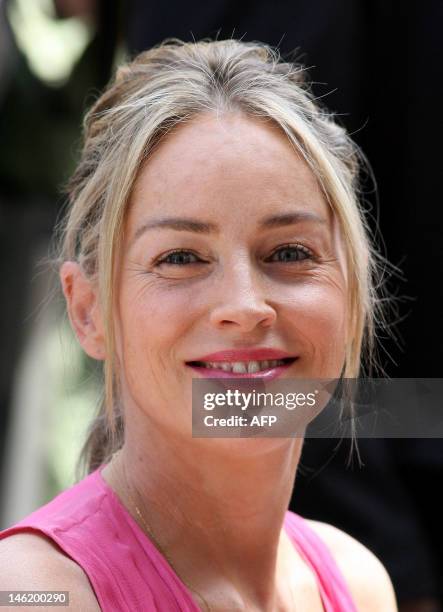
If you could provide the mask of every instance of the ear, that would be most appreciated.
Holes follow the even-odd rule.
[[[105,336],[101,311],[98,298],[98,290],[84,274],[79,264],[71,260],[63,263],[60,269],[60,278],[70,320],[72,326],[82,347],[89,356],[98,360],[105,360]]]

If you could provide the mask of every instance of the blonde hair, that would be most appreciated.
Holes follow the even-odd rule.
[[[282,61],[277,52],[265,44],[232,40],[186,43],[176,40],[168,40],[119,68],[113,81],[88,112],[84,122],[84,145],[78,166],[68,185],[69,209],[59,228],[60,238],[57,261],[78,261],[84,272],[98,287],[106,334],[106,358],[104,362],[104,396],[100,412],[91,429],[82,454],[89,472],[101,464],[122,444],[124,435],[114,348],[115,341],[113,328],[114,282],[126,208],[139,169],[157,143],[175,126],[202,113],[242,112],[249,116],[267,118],[279,126],[313,170],[328,202],[338,219],[346,249],[349,290],[348,294],[349,332],[343,377],[356,378],[364,365],[369,373],[375,365],[375,324],[383,315],[377,293],[379,261],[385,261],[371,244],[366,217],[358,198],[358,180],[362,159],[360,151],[330,113],[315,103],[304,78],[305,70],[301,65]]]

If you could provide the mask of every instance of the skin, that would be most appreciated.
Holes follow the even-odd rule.
[[[123,244],[115,281],[118,288],[115,312],[116,348],[126,422],[125,444],[120,454],[101,472],[137,521],[131,498],[135,500],[180,577],[205,597],[213,610],[299,610],[320,611],[322,607],[315,578],[282,529],[303,442],[295,438],[200,439],[191,437],[191,381],[196,374],[185,363],[210,352],[230,348],[265,346],[283,349],[299,357],[284,376],[308,378],[339,378],[345,359],[347,274],[339,227],[310,168],[273,124],[239,115],[216,117],[207,114],[179,127],[162,142],[138,174],[125,220]],[[345,575],[358,562],[359,574],[353,569],[350,588],[363,609],[396,610],[390,579],[378,560],[360,544],[334,527],[311,523],[336,552]],[[96,289],[83,275],[76,262],[64,262],[60,274],[71,322],[86,353],[97,359],[105,359],[104,329]],[[184,216],[219,225],[218,233],[204,234],[157,228],[135,235],[146,222],[168,216]],[[258,223],[265,216],[296,211],[315,213],[321,222],[306,221],[271,229],[258,229]],[[173,249],[186,249],[188,264],[157,264]],[[373,589],[362,596],[368,576],[378,584],[384,607],[373,608]],[[284,254],[293,256],[294,261],[284,262]],[[289,253],[281,248],[292,244]]]
[[[195,373],[184,364],[206,353],[226,348],[264,345],[282,348],[300,357],[287,376],[338,377],[343,366],[346,337],[346,279],[337,226],[312,172],[273,125],[236,116],[222,119],[207,116],[179,129],[159,147],[140,173],[130,203],[119,275],[119,296],[116,334],[127,423],[125,447],[120,458],[125,465],[131,490],[138,491],[149,524],[175,562],[175,567],[200,591],[217,580],[217,590],[224,589],[230,605],[243,604],[269,610],[280,598],[277,571],[289,546],[280,529],[289,500],[302,443],[296,439],[214,439],[202,441],[190,438],[191,380]],[[219,234],[204,235],[161,228],[147,231],[134,240],[137,231],[143,224],[158,217],[184,215],[219,225]],[[267,215],[295,211],[315,212],[322,222],[306,222],[265,231],[257,230],[258,221]],[[289,264],[268,260],[274,251],[286,243],[300,244],[314,255]],[[155,265],[170,249],[191,249],[201,263],[182,265]],[[181,550],[183,539],[192,526],[192,541],[186,551]]]

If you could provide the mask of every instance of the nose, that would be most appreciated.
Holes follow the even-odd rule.
[[[218,285],[219,302],[212,310],[210,316],[210,323],[219,328],[225,328],[229,326],[245,333],[253,331],[257,326],[270,328],[276,319],[276,310],[266,300],[264,283],[257,271],[253,270],[248,262],[241,262],[236,264],[223,274],[223,278]]]

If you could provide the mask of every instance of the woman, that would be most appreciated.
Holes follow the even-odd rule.
[[[70,185],[70,206],[63,229],[60,276],[71,323],[86,354],[104,362],[105,402],[85,447],[89,476],[1,535],[2,568],[0,589],[68,590],[74,610],[205,610],[389,611],[397,609],[390,579],[378,559],[354,539],[330,525],[305,520],[287,510],[302,446],[300,438],[193,439],[191,427],[191,381],[223,367],[231,377],[333,378],[358,376],[363,348],[370,357],[377,303],[373,287],[376,259],[356,197],[358,153],[342,128],[314,104],[304,85],[302,68],[281,62],[266,45],[228,41],[190,43],[170,42],[142,54],[118,71],[115,81],[87,114],[83,155]]]

